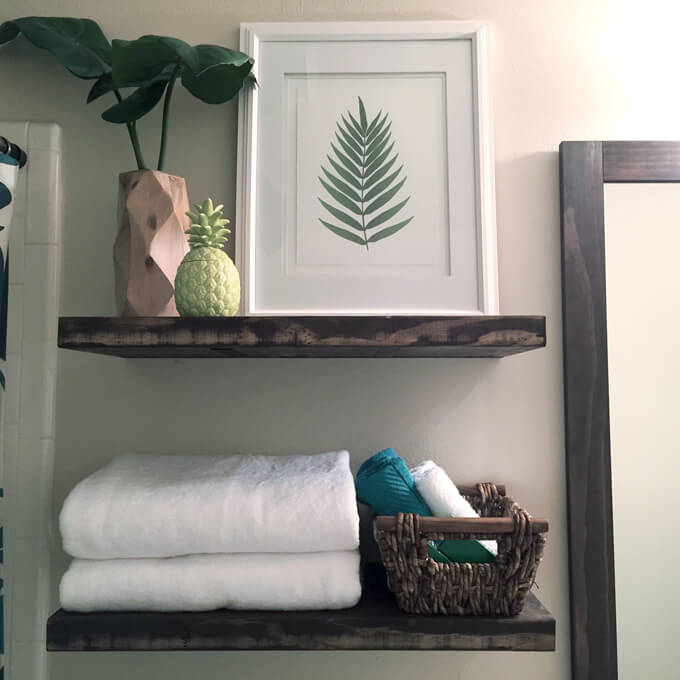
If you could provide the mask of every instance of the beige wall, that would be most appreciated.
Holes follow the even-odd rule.
[[[664,352],[659,342],[660,328],[667,337],[676,338],[680,333],[677,254],[680,247],[680,187],[676,184],[607,184],[605,190],[605,230],[607,263],[607,309],[612,465],[612,483],[619,679],[624,680],[664,680],[675,676],[680,655],[677,646],[680,626],[675,607],[680,593],[677,570],[663,568],[680,560],[680,546],[675,511],[675,491],[680,473],[679,445],[677,435],[678,406],[677,383],[680,372],[680,356],[675,352]],[[652,578],[640,578],[650,550],[661,557]]]
[[[539,573],[540,597],[558,617],[557,653],[288,653],[76,654],[51,656],[51,678],[61,680],[165,677],[169,680],[233,678],[369,678],[403,680],[426,675],[469,680],[501,675],[509,680],[540,678],[564,680],[569,676],[565,484],[563,452],[557,146],[562,139],[607,138],[674,138],[680,128],[680,92],[668,77],[675,55],[677,16],[669,17],[671,3],[610,0],[351,0],[57,0],[3,0],[0,20],[31,13],[95,17],[109,36],[132,38],[147,32],[175,35],[188,41],[237,44],[238,23],[245,20],[459,18],[488,20],[493,26],[491,61],[494,104],[501,311],[548,315],[548,349],[504,360],[332,361],[126,361],[60,353],[54,514],[72,484],[122,450],[172,452],[225,451],[310,452],[344,446],[351,450],[355,464],[380,447],[391,445],[412,461],[431,455],[464,482],[492,478],[504,482],[534,514],[550,517],[552,528],[546,556]],[[101,102],[84,107],[87,85],[69,76],[49,57],[21,44],[0,52],[0,118],[53,119],[64,126],[65,220],[62,314],[92,315],[113,313],[111,249],[115,227],[116,174],[133,166],[124,131],[100,121]],[[206,107],[179,91],[172,121],[168,171],[185,175],[194,198],[212,195],[234,209],[236,106]],[[157,142],[147,134],[155,118],[140,127],[151,158]],[[55,584],[66,562],[57,550],[52,574]]]

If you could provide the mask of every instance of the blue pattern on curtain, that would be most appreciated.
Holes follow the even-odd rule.
[[[9,260],[8,256],[9,244],[9,228],[12,215],[12,193],[16,185],[17,172],[19,168],[19,162],[7,154],[0,153],[0,359],[6,361],[7,327],[7,319],[9,284]],[[0,384],[5,388],[5,380],[4,373],[0,366]]]
[[[0,423],[2,423],[2,398],[5,387],[5,374],[3,369],[6,360],[7,346],[8,305],[9,285],[9,241],[10,225],[12,214],[12,194],[15,188],[20,163],[8,154],[0,153]],[[0,655],[4,654],[4,578],[0,578]],[[4,572],[4,537],[2,527],[0,527],[0,569]],[[0,680],[4,677],[4,665],[0,659]],[[0,426],[0,455],[2,455],[2,430]],[[3,489],[0,487],[0,499],[3,495]]]

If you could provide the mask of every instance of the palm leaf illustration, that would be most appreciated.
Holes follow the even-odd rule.
[[[321,168],[323,175],[318,178],[327,195],[326,199],[318,198],[321,205],[340,225],[319,217],[321,224],[335,235],[369,249],[369,245],[393,235],[408,225],[414,217],[402,219],[395,217],[408,203],[410,196],[403,198],[397,196],[408,178],[403,174],[403,164],[396,165],[398,153],[393,151],[395,144],[392,135],[388,113],[381,110],[369,121],[364,102],[358,96],[358,116],[348,111],[337,121],[330,154],[326,157],[330,166]],[[393,218],[397,221],[376,231],[373,231]]]

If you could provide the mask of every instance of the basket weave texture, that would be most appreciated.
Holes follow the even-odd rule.
[[[398,514],[394,529],[380,530],[374,524],[374,533],[386,571],[389,588],[395,595],[398,607],[406,612],[425,614],[513,616],[520,613],[526,596],[534,582],[537,568],[542,556],[545,542],[544,534],[532,532],[531,516],[509,496],[500,494],[493,483],[481,483],[476,486],[479,493],[465,496],[481,517],[511,517],[515,526],[512,534],[500,534],[483,531],[472,533],[445,533],[425,532],[420,530],[420,516],[413,514]],[[483,564],[457,563],[438,563],[428,557],[428,540],[477,539],[496,540],[498,544],[498,555],[493,563]]]

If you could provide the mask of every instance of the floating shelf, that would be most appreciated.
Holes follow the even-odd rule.
[[[375,357],[488,357],[497,358],[545,347],[545,316],[460,316],[456,317],[420,316],[318,316],[314,317],[239,317],[217,318],[139,317],[130,318],[106,317],[61,317],[59,325],[59,346],[67,349],[132,358],[153,358],[284,357],[296,358]]]
[[[398,609],[392,595],[378,579],[372,578],[371,585],[364,585],[364,598],[352,609],[298,612],[218,610],[209,612],[178,612],[174,613],[122,612],[70,613],[59,609],[47,622],[47,651],[147,651],[208,650],[478,650],[555,651],[555,620],[532,593],[528,595],[521,615],[505,618],[406,614]]]

